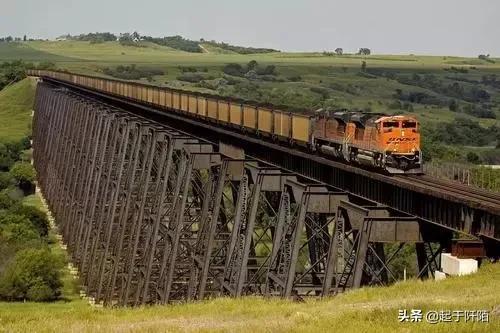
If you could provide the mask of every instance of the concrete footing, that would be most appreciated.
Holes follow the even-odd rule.
[[[457,257],[453,256],[449,253],[441,253],[441,271],[449,275],[453,275],[458,276],[471,274],[477,272],[478,268],[478,261],[474,259],[461,259]]]

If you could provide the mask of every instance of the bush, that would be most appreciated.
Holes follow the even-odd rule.
[[[0,171],[6,171],[10,169],[13,164],[14,164],[15,160],[12,155],[14,155],[12,151],[9,149],[8,145],[4,143],[0,143]]]
[[[473,104],[469,104],[464,106],[463,110],[465,113],[479,118],[483,118],[496,119],[496,114],[490,109],[486,107]]]
[[[0,172],[0,191],[14,184],[15,181],[11,174],[7,172]]]
[[[147,37],[143,37],[143,39],[154,43],[160,45],[170,47],[176,49],[194,53],[202,53],[203,51],[199,45],[198,41],[189,40],[177,35],[178,36],[171,36],[159,38]]]
[[[319,87],[311,87],[310,90],[312,92],[318,94],[323,98],[321,99],[327,99],[329,96],[329,90],[325,88]]]
[[[31,148],[31,137],[29,136],[25,136],[27,137],[23,137],[19,142],[19,143],[23,150],[26,150]]]
[[[291,82],[298,82],[302,81],[302,77],[299,75],[294,75],[296,76],[291,76],[287,77],[287,80]]]
[[[26,77],[26,68],[32,68],[33,66],[32,64],[28,64],[21,60],[16,60],[16,61],[0,63],[0,90],[6,86],[14,83],[20,81]]]
[[[29,138],[27,143],[25,138],[24,138],[17,142],[0,142],[0,171],[8,171],[12,166],[19,158],[20,155],[23,150],[27,149],[27,144],[29,145]]]
[[[235,76],[242,76],[245,74],[245,70],[244,69],[240,64],[235,63],[231,63],[224,66],[223,71],[225,74]]]
[[[104,68],[103,73],[107,75],[121,79],[128,80],[138,80],[143,78],[150,79],[156,75],[163,75],[166,73],[160,69],[156,69],[138,68],[135,64],[129,65],[131,66],[126,66],[120,65],[113,69],[111,68]]]
[[[276,66],[272,65],[268,65],[268,66],[261,68],[262,67],[257,67],[256,71],[258,75],[277,75]]]
[[[12,167],[10,171],[11,174],[18,183],[19,187],[26,193],[33,192],[34,188],[34,182],[36,177],[36,173],[34,167],[30,163],[22,162],[16,162]]]
[[[188,67],[179,66],[180,71],[183,73],[190,73],[188,72],[193,73],[198,72],[198,70],[196,68],[187,66]]]
[[[279,50],[264,48],[258,48],[248,47],[236,46],[224,43],[225,42],[220,42],[220,43],[213,41],[204,41],[206,44],[221,48],[222,49],[232,51],[236,53],[243,54],[254,54],[263,53],[280,52]]]
[[[474,152],[470,151],[471,152],[468,152],[466,156],[467,162],[474,164],[479,164],[481,162],[480,159],[479,155]]]
[[[30,221],[32,225],[37,231],[39,235],[43,237],[47,236],[50,228],[49,222],[46,216],[46,214],[35,207],[21,204],[13,204],[9,210],[9,213],[15,214],[26,217]]]
[[[198,83],[206,79],[209,80],[214,79],[214,77],[204,75],[199,73],[194,73],[188,72],[181,75],[177,76],[177,80],[193,83]]]
[[[0,210],[4,209],[8,209],[13,206],[16,202],[15,200],[10,197],[7,193],[2,192],[1,194],[0,192]]]
[[[12,215],[8,215],[8,223],[4,225],[3,223],[1,226],[1,230],[2,238],[8,243],[13,244],[24,246],[33,242],[39,240],[39,236],[37,232],[31,224],[29,220],[25,217]]]
[[[27,249],[19,251],[8,265],[0,278],[0,298],[12,301],[16,300],[45,301],[55,300],[60,296],[62,284],[60,271],[63,266],[63,261],[46,247],[39,249]]]

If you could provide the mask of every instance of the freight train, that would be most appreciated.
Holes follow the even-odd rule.
[[[422,174],[422,156],[420,145],[419,123],[414,117],[403,115],[390,116],[381,114],[354,112],[331,112],[317,111],[313,115],[297,112],[289,112],[284,108],[206,94],[119,80],[56,71],[30,70],[28,75],[50,78],[151,105],[167,112],[178,112],[245,133],[289,145],[300,145],[316,153],[349,163],[376,169],[393,174]]]

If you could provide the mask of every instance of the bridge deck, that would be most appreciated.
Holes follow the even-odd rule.
[[[160,109],[149,104],[112,95],[50,78],[44,80],[70,87],[79,91],[117,106],[143,114],[148,117],[169,123],[177,128],[214,143],[223,142],[232,144],[238,142],[248,156],[258,158],[303,175],[321,181],[338,188],[383,204],[431,223],[436,223],[476,237],[486,238],[495,241],[500,241],[500,205],[498,194],[443,182],[439,180],[422,177],[389,176],[332,160],[309,152],[299,147],[287,147],[260,137],[243,134],[233,129],[222,127],[217,123],[201,121],[182,111],[173,109]]]

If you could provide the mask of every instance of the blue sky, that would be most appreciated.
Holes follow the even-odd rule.
[[[483,52],[500,57],[500,1],[496,0],[353,0],[349,1],[325,0],[231,0],[196,1],[192,0],[173,1],[147,0],[87,0],[83,1],[67,0],[1,0],[0,35],[29,36],[44,38],[53,38],[66,33],[74,34],[99,31],[124,32],[136,30],[142,34],[157,36],[180,34],[193,39],[205,38],[248,46],[268,47],[291,51],[315,51],[330,50],[340,47],[352,52],[360,47],[370,47],[374,53],[460,55],[475,56]]]

